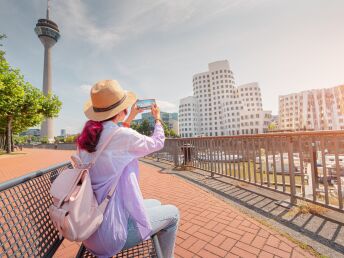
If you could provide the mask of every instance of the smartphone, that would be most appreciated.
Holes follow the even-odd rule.
[[[156,104],[155,99],[144,99],[142,100],[137,100],[136,104],[138,108],[143,109],[150,109],[152,105]]]

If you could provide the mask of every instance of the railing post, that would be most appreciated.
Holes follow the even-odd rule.
[[[293,156],[293,140],[291,136],[288,142],[288,159],[289,167],[290,185],[290,201],[292,204],[296,204],[297,202],[296,196],[295,181],[294,167]]]
[[[210,154],[211,170],[211,176],[213,179],[214,175],[214,170],[213,155],[214,157],[213,148],[213,139],[210,139]]]
[[[316,143],[314,142],[312,142],[312,159],[314,167],[314,171],[315,187],[317,189],[319,189],[318,171],[317,160],[317,156]]]
[[[179,166],[179,162],[178,149],[178,142],[179,141],[175,140],[173,146],[174,144],[173,149],[173,159],[175,167],[178,167]]]
[[[342,185],[340,173],[339,156],[339,144],[337,139],[335,138],[334,137],[335,145],[335,152],[336,174],[337,178],[338,196],[339,207],[342,211],[343,209],[343,200]]]

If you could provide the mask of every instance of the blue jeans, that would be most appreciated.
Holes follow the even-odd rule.
[[[144,204],[153,230],[152,235],[157,233],[157,235],[162,252],[163,258],[170,258],[174,257],[174,249],[178,227],[179,221],[179,212],[178,208],[172,205],[161,205],[160,201],[153,199],[145,199]],[[129,217],[128,226],[128,233],[127,240],[122,250],[130,248],[136,245],[142,241],[141,237],[136,225],[136,222]]]

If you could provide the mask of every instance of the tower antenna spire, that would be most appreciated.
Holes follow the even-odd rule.
[[[50,0],[47,0],[47,6],[46,15],[46,19],[49,19],[50,3]]]

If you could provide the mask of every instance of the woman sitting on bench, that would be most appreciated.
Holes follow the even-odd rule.
[[[99,204],[103,201],[112,185],[117,183],[116,190],[112,196],[105,211],[103,222],[95,233],[83,243],[88,250],[98,257],[111,257],[123,249],[128,249],[149,238],[157,233],[162,252],[164,258],[173,257],[175,243],[179,220],[179,211],[174,205],[162,205],[158,200],[150,199],[144,200],[141,193],[138,182],[139,169],[138,158],[142,157],[163,148],[165,137],[160,118],[160,110],[156,105],[152,105],[151,112],[156,121],[153,135],[148,137],[128,128],[131,122],[141,110],[135,105],[136,99],[135,94],[122,89],[116,80],[104,80],[97,83],[91,88],[91,99],[85,104],[84,109],[85,114],[88,119],[81,134],[76,141],[80,152],[80,157],[84,163],[90,162],[94,156],[96,151],[110,135],[114,133],[110,143],[100,155],[96,163],[90,170],[91,183]],[[132,106],[128,118],[123,122],[127,114],[127,109]],[[119,127],[118,122],[122,122],[123,126]]]

